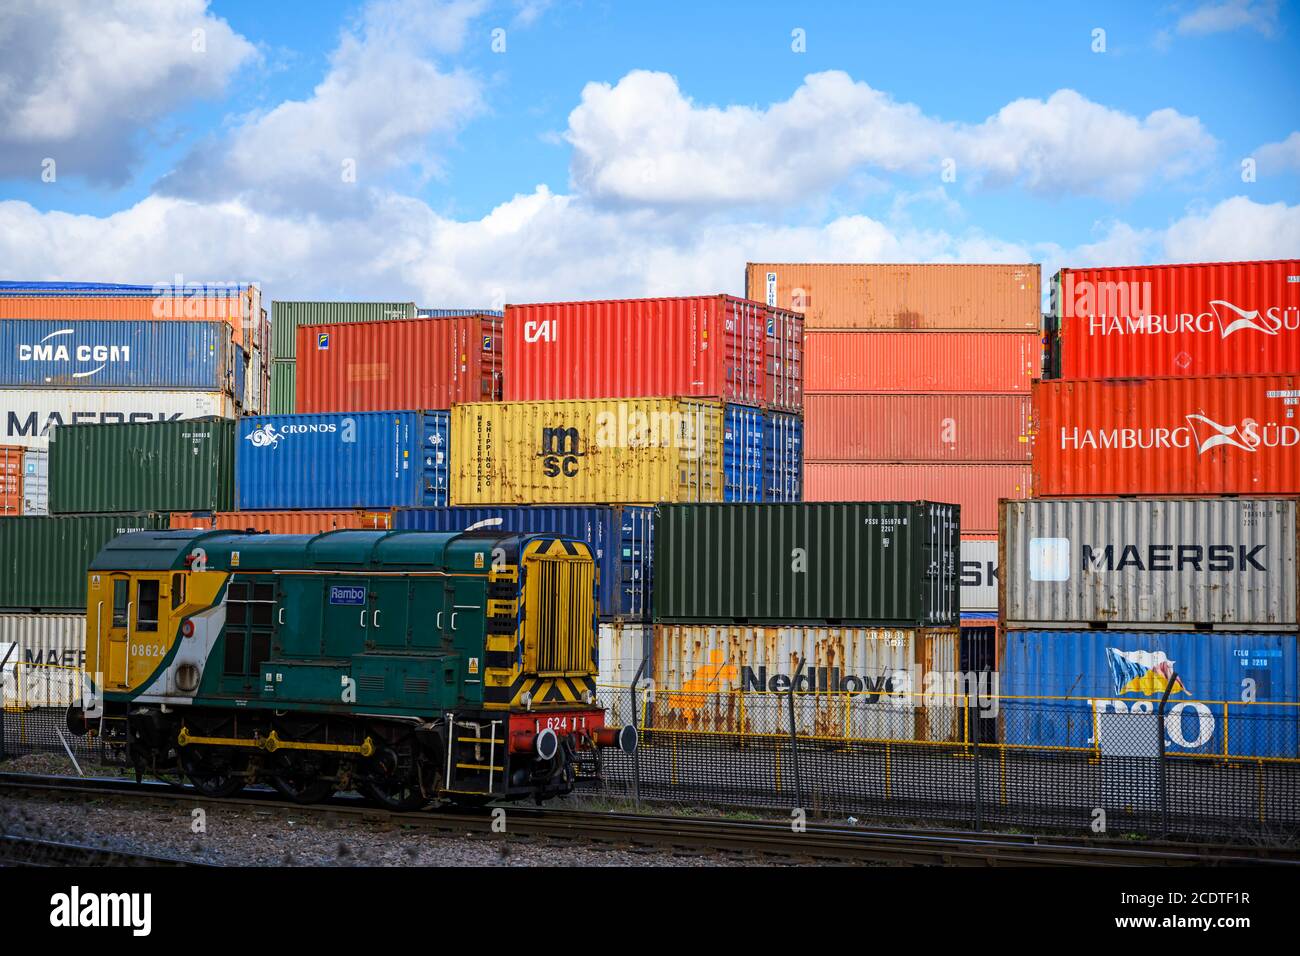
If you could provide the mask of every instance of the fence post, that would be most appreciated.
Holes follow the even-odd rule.
[[[638,744],[632,753],[633,771],[633,787],[634,807],[640,810],[639,785],[640,781],[639,766],[640,736],[644,728],[644,722],[640,721],[642,726],[637,728],[638,738]],[[636,689],[645,668],[647,659],[644,655],[629,689],[631,700],[631,718],[633,726],[637,726],[639,713],[637,703]]]
[[[6,652],[3,660],[0,660],[0,760],[4,760],[7,756],[5,745],[5,726],[6,714],[4,688],[4,670],[17,648],[17,643],[12,643]],[[15,667],[14,676],[17,683],[17,668]]]
[[[805,661],[801,656],[795,675],[791,681],[788,697],[788,703],[792,752],[792,767],[795,781],[796,797],[796,809],[805,809],[804,804],[799,759],[799,750],[794,701],[794,692],[802,673]]]
[[[978,713],[972,720],[969,702],[969,695],[966,694],[966,710],[967,720],[972,726],[972,736],[974,752],[975,813],[975,830],[978,832],[982,830],[982,780],[980,720]],[[979,696],[977,692],[977,702]]]
[[[1178,682],[1179,678],[1175,671],[1168,680],[1158,708],[1158,722],[1156,727],[1158,744],[1159,780],[1162,825],[1163,837],[1168,840],[1170,830],[1169,823],[1166,765],[1166,752],[1164,726],[1166,705],[1173,688]]]

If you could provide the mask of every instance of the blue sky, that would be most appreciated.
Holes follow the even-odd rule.
[[[263,3],[240,0],[151,0],[130,4],[29,0],[0,26],[0,277],[158,282],[180,272],[193,279],[260,281],[270,297],[414,298],[426,306],[484,304],[543,298],[739,290],[745,260],[1039,261],[1048,273],[1063,265],[1300,256],[1300,20],[1292,4],[1256,0],[1073,4],[659,3],[489,0]]]

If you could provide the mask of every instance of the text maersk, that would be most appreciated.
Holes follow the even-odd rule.
[[[1114,545],[1097,546],[1082,544],[1081,567],[1095,571],[1122,571],[1128,569],[1153,572],[1180,572],[1186,570],[1223,572],[1256,570],[1268,571],[1264,559],[1267,545],[1257,545],[1249,548],[1245,545],[1213,544],[1207,546],[1187,544],[1154,544],[1143,549],[1131,544],[1118,547]]]
[[[21,418],[18,412],[8,411],[5,434],[9,437],[47,435],[51,428],[66,424],[115,424],[178,420],[185,416],[181,412],[171,413],[164,412],[74,411],[66,419],[59,412],[51,412],[44,423],[39,422],[37,412],[33,411]]]

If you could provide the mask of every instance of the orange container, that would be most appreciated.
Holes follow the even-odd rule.
[[[751,299],[805,314],[806,329],[866,329],[933,330],[939,329],[1040,331],[1041,325],[1040,265],[1036,264],[990,265],[944,264],[749,264],[746,269],[747,296]]]
[[[1033,379],[1041,376],[1042,340],[1038,334],[965,332],[926,332],[808,331],[805,335],[804,368],[805,394],[821,393],[1028,392]]]
[[[1003,498],[1027,498],[1030,490],[1030,467],[1026,464],[965,464],[931,463],[919,464],[819,462],[808,461],[804,470],[804,498],[808,501],[928,500],[961,505],[961,534],[996,534],[998,529],[998,499]]]
[[[24,450],[22,446],[0,445],[0,515],[21,515],[23,511],[23,458]]]
[[[804,451],[807,459],[828,461],[926,462],[931,461],[972,462],[1026,462],[1029,456],[1028,434],[1030,399],[1026,394],[965,394],[917,395],[808,395],[805,399]]]
[[[342,529],[385,530],[391,528],[391,514],[387,512],[349,511],[234,511],[209,513],[171,513],[170,528],[190,528],[206,530],[251,530],[276,534],[313,534]]]
[[[248,351],[262,347],[269,329],[259,307],[254,315],[257,299],[255,286],[243,292],[225,296],[176,298],[169,296],[81,296],[59,295],[37,296],[0,296],[0,319],[105,320],[134,321],[182,320],[203,321],[224,321],[232,327],[232,339]]]

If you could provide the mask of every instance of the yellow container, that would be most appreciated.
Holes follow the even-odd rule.
[[[458,505],[570,504],[651,504],[659,502],[711,502],[723,500],[724,415],[722,402],[696,399],[627,398],[580,401],[551,401],[460,404],[451,411],[451,504]]]

